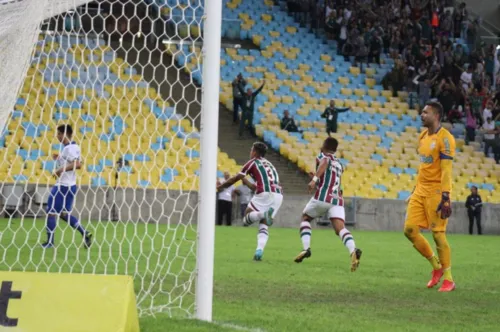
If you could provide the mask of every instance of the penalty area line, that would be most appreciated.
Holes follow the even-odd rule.
[[[244,326],[238,325],[232,323],[220,322],[215,321],[211,323],[222,327],[229,328],[239,331],[252,332],[265,332],[265,330],[258,328],[252,328]]]

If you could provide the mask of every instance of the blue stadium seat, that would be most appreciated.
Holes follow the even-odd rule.
[[[400,191],[399,190],[397,199],[401,200],[405,200],[412,194],[408,191]]]

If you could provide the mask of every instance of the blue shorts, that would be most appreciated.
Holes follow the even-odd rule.
[[[71,186],[54,186],[51,190],[50,195],[48,199],[47,213],[50,214],[70,213],[72,209],[73,204],[77,191],[77,185]]]

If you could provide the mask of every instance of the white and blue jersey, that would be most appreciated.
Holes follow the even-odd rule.
[[[55,185],[52,189],[48,201],[47,213],[52,214],[59,214],[63,212],[67,213],[71,212],[77,191],[76,180],[76,168],[70,171],[62,172]],[[56,170],[65,167],[70,164],[80,160],[80,147],[74,142],[65,145],[62,150],[56,161]]]

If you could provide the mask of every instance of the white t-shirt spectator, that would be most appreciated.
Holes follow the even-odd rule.
[[[462,81],[462,85],[465,90],[468,90],[469,88],[469,86],[472,81],[472,73],[469,73],[466,71],[462,73],[460,79]]]
[[[347,21],[348,20],[351,18],[352,14],[352,12],[350,10],[346,9],[344,11],[344,17]]]
[[[218,194],[218,199],[221,200],[232,202],[232,195],[235,188],[234,189],[234,185],[232,185],[219,193]],[[219,181],[224,184],[225,180],[224,180]]]
[[[342,25],[340,31],[340,33],[339,38],[343,40],[347,40],[347,27],[344,25]]]
[[[487,118],[492,118],[492,111],[487,108],[486,107],[483,111],[483,122],[486,123],[487,123]]]
[[[242,184],[236,188],[240,193],[240,203],[243,204],[248,204],[250,201],[252,197],[252,191],[246,185]]]
[[[485,122],[483,125],[483,129],[487,131],[496,129],[495,128],[495,122],[493,121],[489,122],[491,123]],[[487,140],[491,140],[495,139],[495,134],[484,134],[484,139]]]

